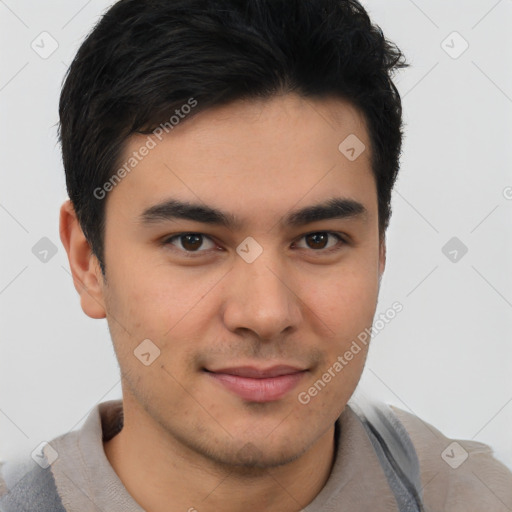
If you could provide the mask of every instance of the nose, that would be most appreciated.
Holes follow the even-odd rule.
[[[301,304],[299,297],[294,292],[294,284],[291,272],[287,272],[285,265],[280,264],[278,255],[269,250],[265,250],[253,263],[248,263],[238,256],[230,273],[229,285],[227,289],[223,313],[225,326],[232,331],[249,330],[261,340],[274,340],[283,336],[284,331],[292,331],[296,329],[302,319]]]

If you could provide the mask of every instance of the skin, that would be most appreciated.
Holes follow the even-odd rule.
[[[372,325],[385,261],[385,240],[378,231],[377,189],[370,165],[370,142],[363,116],[349,103],[335,98],[314,100],[288,94],[265,100],[240,101],[203,111],[179,124],[106,196],[105,280],[68,200],[61,208],[61,234],[83,310],[90,317],[107,319],[122,375],[124,426],[120,433],[104,445],[106,456],[128,491],[143,508],[151,512],[170,511],[299,511],[313,500],[327,481],[334,458],[334,424],[359,382],[368,350],[364,347],[307,405],[297,401],[298,392],[307,391],[352,343],[359,333]],[[213,380],[203,369],[245,365],[269,367],[276,361],[307,369],[297,386],[280,399],[263,403],[244,400]],[[145,225],[138,219],[144,210],[170,197],[207,204],[235,215],[246,224],[235,230],[182,219],[166,220]],[[365,205],[367,216],[322,220],[300,227],[281,227],[276,221],[293,210],[325,201],[336,196],[353,199]],[[354,161],[349,161],[337,147],[351,133],[365,143],[367,149]],[[134,349],[147,338],[160,348],[160,356],[147,367],[134,354]],[[248,264],[235,250],[250,235],[264,250],[254,262]],[[191,246],[178,237],[166,245],[162,241],[183,232],[205,234],[192,259],[182,255]],[[329,231],[345,235],[347,244],[332,237],[318,246],[304,235]],[[122,161],[142,146],[147,136],[135,135],[128,141]]]

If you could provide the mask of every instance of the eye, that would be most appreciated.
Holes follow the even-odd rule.
[[[340,249],[346,242],[343,237],[336,233],[332,232],[313,232],[302,236],[301,239],[305,239],[307,245],[309,246],[305,248],[313,249],[313,251],[318,252],[323,251],[327,252],[331,252]],[[337,242],[329,246],[328,243],[329,237],[333,237]]]
[[[217,247],[211,238],[204,234],[200,233],[179,233],[163,240],[162,244],[165,246],[171,245],[187,256],[194,256],[194,253],[206,253]],[[298,247],[312,250],[313,252],[326,253],[334,252],[341,249],[341,247],[347,243],[345,239],[337,233],[331,232],[312,232],[302,236],[299,240],[304,239],[307,245],[306,247]],[[329,236],[333,242],[329,246]],[[205,241],[208,242],[205,248]]]
[[[182,233],[166,239],[163,243],[166,245],[174,245],[174,240],[178,241],[181,250],[186,253],[200,252],[204,252],[216,246],[213,243],[210,238],[203,234],[197,233]],[[206,239],[210,241],[211,246],[202,251],[197,250],[204,245],[204,240]]]

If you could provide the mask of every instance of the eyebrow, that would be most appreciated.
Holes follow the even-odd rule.
[[[140,222],[145,225],[178,219],[183,219],[210,225],[222,226],[232,230],[242,229],[243,225],[232,213],[226,212],[210,206],[170,198],[143,211],[139,218]],[[336,197],[321,203],[294,210],[285,215],[280,224],[284,226],[299,227],[318,221],[332,219],[356,219],[366,220],[369,213],[363,204],[350,198]]]

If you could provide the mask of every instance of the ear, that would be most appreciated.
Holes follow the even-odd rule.
[[[85,314],[94,319],[106,318],[103,291],[103,277],[99,263],[90,246],[81,228],[71,201],[67,200],[60,208],[60,237],[67,254],[75,288],[80,296],[81,306]]]
[[[379,285],[382,278],[383,273],[384,273],[386,262],[386,240],[385,235],[383,235],[380,241],[379,250]]]

